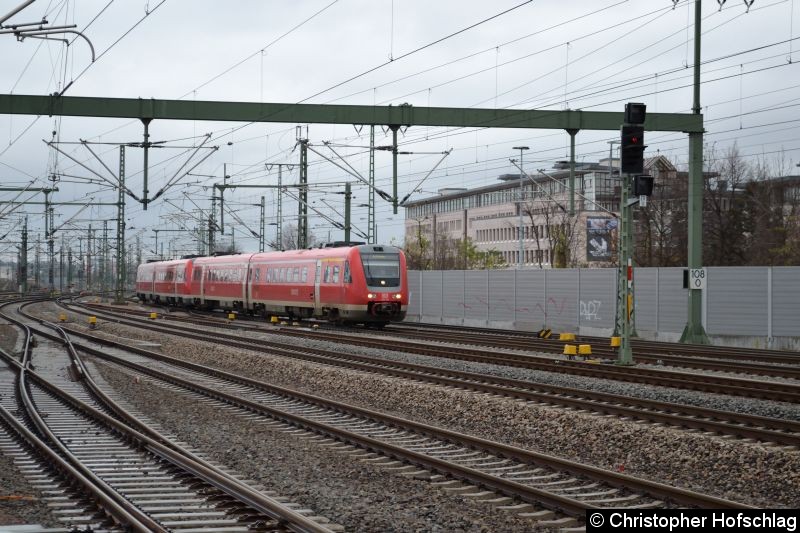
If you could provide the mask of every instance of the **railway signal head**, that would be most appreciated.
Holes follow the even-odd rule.
[[[643,153],[645,148],[644,141],[644,127],[640,125],[629,125],[627,124],[622,126],[621,133],[620,158],[621,158],[621,171],[624,173],[642,173],[644,160]]]
[[[643,103],[628,102],[625,106],[624,123],[632,125],[643,125],[645,121],[646,111],[646,105]]]

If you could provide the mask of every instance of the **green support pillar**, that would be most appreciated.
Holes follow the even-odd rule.
[[[399,128],[399,125],[390,125],[390,129],[392,130],[393,140],[392,145],[393,167],[393,193],[392,197],[393,213],[398,214],[398,187],[397,178],[398,174],[397,159],[398,154],[397,141],[397,132]]]
[[[143,210],[146,210],[149,202],[148,197],[148,184],[149,162],[149,149],[152,144],[149,140],[149,125],[153,118],[142,118],[141,120],[144,126],[143,143],[142,142],[143,154],[143,193],[142,200]]]
[[[570,162],[569,185],[569,214],[571,217],[575,215],[575,137],[579,130],[577,129],[566,129],[570,137]]]
[[[19,277],[20,292],[24,295],[28,293],[28,286],[27,282],[28,276],[28,217],[26,216],[24,220],[20,250]]]
[[[619,291],[617,316],[618,320],[617,330],[621,333],[621,343],[618,353],[617,365],[634,365],[631,346],[632,316],[634,312],[633,297],[632,252],[632,207],[628,205],[630,196],[631,178],[630,174],[621,173],[620,236],[619,269],[618,287]]]
[[[120,146],[119,160],[118,191],[118,202],[117,231],[116,240],[117,244],[116,257],[117,266],[116,271],[115,296],[114,302],[120,305],[124,303],[124,295],[126,275],[125,242],[125,231],[126,227],[125,216],[125,145]]]
[[[278,170],[277,208],[276,231],[277,250],[283,251],[282,228],[283,223],[282,206],[282,165],[279,165]]]
[[[307,148],[308,139],[300,139],[300,182],[298,210],[298,241],[297,245],[298,249],[303,249],[308,248],[308,191],[307,187],[308,181]]]
[[[265,197],[261,195],[260,210],[260,223],[259,246],[259,252],[265,252]]]
[[[100,271],[101,293],[101,298],[106,298],[107,284],[107,275],[108,243],[108,227],[107,220],[103,220],[103,229],[101,250]]]
[[[704,189],[702,145],[703,147],[703,131],[689,132],[689,186],[688,209],[688,269],[699,268],[703,267],[702,252],[703,193]],[[681,343],[710,344],[702,323],[702,300],[703,294],[701,290],[689,290],[687,323],[680,339]],[[701,0],[695,0],[694,49],[694,85],[692,115],[701,116],[700,98],[701,29],[702,12],[701,7]]]
[[[375,244],[377,241],[377,233],[375,211],[375,128],[373,124],[370,129],[369,173],[368,212],[368,226],[367,230],[368,236],[368,244]]]
[[[345,185],[345,201],[344,224],[344,238],[345,242],[349,245],[351,238],[351,196],[352,198],[351,189],[351,185],[348,181]]]

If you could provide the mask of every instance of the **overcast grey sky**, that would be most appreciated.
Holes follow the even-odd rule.
[[[494,1],[339,0],[305,1],[114,1],[38,0],[5,24],[36,21],[45,16],[51,24],[74,24],[92,41],[99,59],[92,65],[89,46],[79,38],[67,48],[61,43],[0,35],[0,90],[4,93],[48,95],[74,80],[65,95],[203,100],[331,103],[459,107],[621,110],[627,100],[645,102],[651,112],[688,112],[691,105],[692,22],[694,1],[650,0]],[[755,0],[748,11],[743,0],[703,1],[703,82],[701,99],[708,132],[706,142],[721,151],[735,143],[748,159],[783,157],[789,170],[800,160],[800,140],[794,132],[800,119],[798,36],[800,32],[800,0]],[[151,124],[151,141],[172,141],[165,146],[191,146],[209,131],[220,149],[193,172],[212,177],[186,177],[145,212],[132,200],[128,202],[129,239],[140,233],[152,245],[153,229],[177,229],[176,217],[193,229],[192,215],[210,207],[208,184],[220,181],[226,163],[233,183],[276,184],[278,170],[268,164],[299,162],[294,125],[156,121]],[[453,151],[412,198],[420,198],[447,186],[477,187],[494,183],[499,174],[517,171],[507,159],[515,156],[512,146],[527,144],[526,169],[547,168],[568,155],[568,137],[564,131],[410,128],[401,135],[402,150],[415,153],[400,157],[399,197],[407,195],[449,148]],[[3,184],[45,186],[48,174],[90,175],[64,156],[57,156],[41,141],[55,136],[61,141],[131,142],[141,140],[141,124],[131,120],[1,116],[0,121],[0,177]],[[313,146],[329,141],[348,146],[336,149],[366,176],[368,127],[358,131],[350,124],[332,126],[308,125],[308,138]],[[342,210],[343,198],[327,183],[347,179],[341,170],[310,153],[309,182],[319,186],[310,195],[313,205],[336,219]],[[183,148],[152,150],[150,191],[159,190],[187,159]],[[685,135],[651,132],[646,137],[647,155],[660,153],[685,166],[688,143]],[[245,224],[257,230],[261,191],[243,190],[225,196]],[[607,155],[610,133],[583,131],[577,137],[577,160],[597,160]],[[115,192],[92,185],[67,183],[65,178],[55,199],[62,201],[90,198],[95,202],[114,201]],[[402,242],[403,212],[392,216],[390,205],[378,200],[378,240]],[[127,150],[128,186],[141,194],[141,150]],[[376,157],[378,187],[391,191],[391,155],[380,151]],[[77,226],[116,216],[113,209],[94,206],[77,216]],[[340,239],[342,232],[317,218],[310,222],[317,237]],[[69,145],[63,148],[100,172],[101,167],[83,147]],[[404,58],[407,53],[507,10],[511,11]],[[98,146],[108,166],[117,168],[116,148]],[[353,225],[366,232],[366,208],[354,208]],[[178,249],[191,251],[193,239],[170,233]],[[27,209],[34,229],[43,227],[40,206]],[[253,251],[258,242],[239,229],[236,241]],[[275,217],[275,193],[265,190],[268,217]],[[367,188],[354,184],[355,204],[367,202]],[[77,208],[57,208],[57,226],[75,213]],[[396,61],[328,91],[345,80],[392,59]],[[19,5],[22,0],[1,0],[0,15]],[[0,222],[0,235],[18,222],[13,215]],[[296,202],[284,199],[284,216],[296,213]],[[298,180],[296,167],[283,176],[287,184]],[[376,144],[388,144],[391,138],[378,129]],[[123,37],[149,10],[150,14]]]

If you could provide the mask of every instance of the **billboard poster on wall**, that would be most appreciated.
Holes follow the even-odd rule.
[[[595,217],[587,217],[587,224],[586,244],[587,248],[587,261],[607,262],[612,260],[613,254],[613,245],[614,231],[618,226],[618,220],[613,218]]]

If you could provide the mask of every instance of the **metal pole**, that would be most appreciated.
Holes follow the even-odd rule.
[[[623,267],[622,261],[618,259],[618,264],[616,280],[616,296],[617,300],[615,308],[614,327],[612,336],[616,337],[621,336],[622,327],[623,305],[622,303],[624,298],[622,287],[624,282]],[[618,141],[609,141],[609,183],[613,178],[614,171],[613,158],[613,145],[618,143]],[[622,227],[618,226],[618,258],[621,258],[622,240]],[[622,188],[623,180],[620,173],[620,185]],[[622,212],[622,202],[620,205],[620,215]],[[597,185],[595,182],[595,196],[597,189]]]
[[[277,210],[276,236],[277,244],[277,249],[282,252],[284,248],[282,238],[282,227],[283,223],[282,206],[282,165],[279,165],[278,169]]]
[[[64,237],[62,232],[61,244],[59,252],[59,292],[63,295],[64,287],[64,283],[63,285],[64,277]]]
[[[702,224],[704,179],[703,181],[702,154],[703,132],[689,133],[689,185],[688,208],[688,269],[702,268]],[[711,344],[702,325],[702,291],[689,289],[687,323],[681,337],[680,342],[688,343]],[[702,15],[701,0],[695,0],[694,49],[694,82],[692,114],[701,115],[700,94],[701,31],[701,21]]]
[[[107,289],[108,257],[108,227],[107,220],[103,220],[103,233],[101,249],[100,277],[101,285],[101,297],[105,297]]]
[[[398,188],[397,177],[398,173],[397,162],[398,151],[397,144],[397,132],[400,126],[396,125],[390,125],[390,129],[392,130],[393,138],[392,148],[393,162],[393,194],[392,199],[393,211],[394,215],[398,213]]]
[[[301,139],[300,144],[301,148],[300,153],[300,184],[298,210],[298,241],[297,245],[298,249],[304,249],[308,247],[308,210],[307,206],[308,198],[308,192],[307,188],[308,178],[307,153],[307,149],[308,139]]]
[[[37,232],[36,238],[35,259],[35,265],[34,280],[37,290],[40,290],[40,275],[41,271],[40,258],[40,237]]]
[[[523,213],[524,191],[523,187],[525,175],[523,161],[523,155],[524,151],[530,148],[526,146],[516,146],[512,148],[520,151],[520,173],[519,196],[518,204],[519,216],[518,234],[519,244],[518,268],[521,269],[523,265],[524,259],[523,228],[524,221],[523,220]]]
[[[631,314],[633,313],[632,288],[633,279],[631,258],[632,230],[632,207],[628,205],[629,190],[632,179],[629,173],[621,174],[621,203],[620,207],[621,215],[621,224],[620,267],[626,276],[620,278],[621,293],[623,297],[621,301],[622,309],[619,313],[621,320],[622,339],[618,354],[617,365],[633,365],[632,351],[630,343],[631,335]]]
[[[147,210],[148,200],[148,180],[149,162],[148,164],[149,156],[149,148],[151,144],[149,141],[149,123],[153,120],[149,118],[141,119],[144,125],[143,145],[142,143],[143,151],[143,196],[142,200],[143,210]]]
[[[223,188],[219,188],[220,194],[220,222],[219,226],[221,235],[224,235],[224,195],[225,187],[224,187],[227,183],[227,165],[225,162],[223,165]]]
[[[262,196],[260,206],[260,225],[259,248],[259,252],[265,252],[265,198],[266,197]]]
[[[71,291],[73,284],[73,260],[71,244],[67,251],[67,288]]]
[[[346,244],[350,245],[351,229],[351,185],[349,182],[345,184],[345,202],[344,225],[344,239]]]
[[[45,191],[45,239],[47,243],[48,255],[48,289],[50,292],[54,291],[54,265],[55,259],[53,233],[54,233],[53,226],[54,210],[51,206],[49,195],[50,191]]]
[[[22,294],[27,294],[28,290],[28,286],[27,282],[28,278],[28,219],[27,215],[24,220],[24,223],[22,231],[22,239],[20,251],[20,285]]]
[[[369,175],[368,179],[369,183],[368,202],[368,226],[367,230],[368,236],[368,244],[375,244],[377,241],[377,232],[375,212],[375,127],[373,124],[370,128],[370,141],[369,164]]]
[[[216,223],[215,219],[216,205],[216,198],[214,195],[214,188],[212,188],[211,209],[208,221],[208,255],[211,256],[215,253],[215,233],[216,229],[215,227]]]
[[[92,276],[92,268],[93,268],[91,260],[92,247],[93,231],[90,223],[88,230],[87,242],[86,255],[85,253],[86,261],[86,290],[91,290]]]
[[[569,214],[571,217],[575,215],[575,137],[579,129],[568,129],[567,131],[570,136],[570,163],[569,186],[570,207]]]
[[[125,230],[126,226],[125,219],[125,146],[120,146],[119,163],[118,206],[117,229],[117,252],[116,259],[117,263],[115,295],[115,303],[120,304],[124,303],[124,290],[126,275],[125,242]]]

